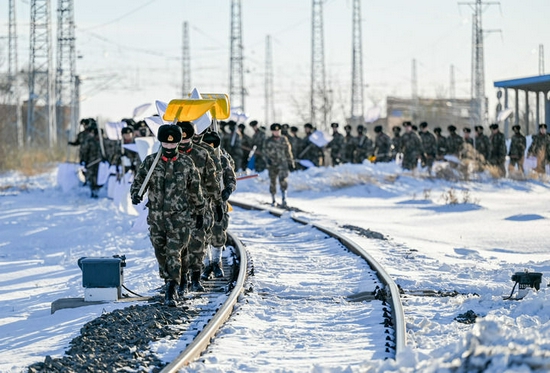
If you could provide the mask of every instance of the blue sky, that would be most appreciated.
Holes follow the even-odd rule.
[[[182,23],[187,20],[190,28],[191,83],[202,92],[229,93],[229,58],[230,0],[195,1],[191,0],[77,0],[75,4],[76,40],[78,54],[77,73],[83,78],[81,112],[83,117],[99,117],[115,120],[130,116],[134,107],[156,100],[168,101],[181,95]],[[417,60],[418,91],[421,97],[449,96],[450,65],[455,65],[456,97],[468,98],[470,94],[471,44],[471,7],[449,0],[364,0],[362,4],[363,62],[365,109],[382,101],[388,95],[411,97],[411,59]],[[301,125],[309,112],[310,62],[311,58],[311,0],[242,0],[243,39],[245,64],[246,109],[251,118],[264,120],[264,96],[265,40],[268,34],[272,36],[276,120]],[[487,5],[483,15],[483,27],[487,30],[502,30],[485,35],[486,93],[490,101],[490,114],[494,112],[496,90],[492,86],[492,81],[538,74],[538,45],[543,44],[549,50],[550,24],[543,18],[550,13],[550,0],[502,0],[499,5]],[[327,0],[324,5],[325,60],[328,84],[334,95],[334,120],[341,121],[350,113],[352,0]],[[19,64],[22,68],[28,64],[29,0],[16,0],[19,38]],[[7,3],[0,14],[0,24],[7,35]],[[52,0],[52,15],[55,25],[57,1]],[[0,39],[3,54],[7,53],[7,40]],[[5,58],[0,61],[2,72],[7,70]]]

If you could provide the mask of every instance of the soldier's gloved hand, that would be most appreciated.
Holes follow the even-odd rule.
[[[227,187],[221,192],[221,196],[223,201],[227,201],[229,198],[231,194],[231,188]]]
[[[295,162],[294,161],[290,161],[289,164],[289,169],[292,171],[296,170]]]
[[[202,229],[204,223],[204,219],[203,215],[197,215],[196,218],[196,223],[195,228],[198,229]]]
[[[134,205],[138,205],[142,200],[142,196],[141,196],[138,194],[134,194],[134,196],[133,194],[131,198],[132,200],[132,204]]]
[[[221,222],[223,218],[223,210],[221,205],[217,205],[215,209],[216,217],[216,222]]]

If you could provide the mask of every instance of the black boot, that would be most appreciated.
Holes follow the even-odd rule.
[[[212,265],[214,276],[217,278],[222,278],[224,277],[224,273],[220,262],[219,262]]]
[[[190,291],[193,292],[204,292],[205,290],[200,281],[200,277],[201,275],[200,271],[193,271],[191,275],[191,287]]]
[[[188,272],[182,272],[179,286],[177,291],[178,295],[180,298],[182,297],[187,293],[188,289],[188,282],[189,284],[188,277]]]
[[[209,263],[204,269],[201,275],[201,280],[207,281],[208,280],[209,280],[212,273],[213,268],[211,263]]]
[[[177,282],[174,280],[170,280],[166,283],[165,298],[165,305],[173,307],[177,306]]]

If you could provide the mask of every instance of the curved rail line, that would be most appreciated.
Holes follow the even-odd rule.
[[[243,290],[245,281],[247,275],[248,259],[244,246],[232,233],[228,232],[228,235],[232,241],[240,259],[238,275],[230,294],[225,302],[219,309],[214,316],[180,355],[162,370],[161,373],[174,373],[194,360],[207,348],[211,340],[223,324],[230,316],[239,296]]]
[[[406,345],[406,327],[403,307],[401,301],[399,289],[397,285],[383,267],[363,248],[345,236],[333,230],[311,222],[296,216],[290,212],[290,217],[295,221],[302,224],[312,226],[334,238],[338,239],[344,246],[357,255],[363,258],[374,271],[376,271],[381,281],[386,287],[386,295],[391,299],[392,319],[394,324],[395,336],[395,345],[396,355],[403,350]],[[240,201],[231,200],[230,203],[235,206],[245,209],[252,210],[265,210],[276,216],[281,217],[287,210],[271,207],[266,207],[247,203]]]

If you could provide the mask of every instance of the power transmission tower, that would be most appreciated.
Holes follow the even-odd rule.
[[[460,5],[469,5],[474,12],[472,18],[472,58],[471,67],[472,75],[471,88],[472,106],[471,119],[474,125],[486,124],[488,120],[488,114],[485,93],[484,55],[484,32],[490,32],[491,30],[483,31],[482,24],[483,5],[501,4],[497,2],[484,2],[481,0],[477,0],[473,4],[472,2],[464,3],[457,3]]]
[[[327,123],[328,101],[326,85],[325,69],[324,50],[323,12],[323,0],[313,0],[312,7],[312,51],[311,74],[310,118],[311,123],[314,127],[318,127],[323,130],[327,129]]]
[[[54,80],[52,70],[52,55],[50,21],[50,0],[31,0],[30,43],[29,72],[29,90],[28,109],[26,131],[26,142],[28,146],[33,142],[40,142],[45,136],[50,147],[56,144],[57,140],[54,98]]]
[[[183,22],[183,36],[182,59],[182,97],[186,97],[191,91],[191,75],[190,58],[190,54],[189,35],[188,22]]]
[[[231,106],[237,111],[245,112],[245,95],[244,80],[243,57],[242,27],[241,10],[241,0],[232,0],[231,5],[230,55],[230,78],[229,76],[230,85],[229,90],[230,94]]]
[[[20,89],[18,75],[18,64],[17,41],[16,14],[15,0],[9,0],[9,24],[8,47],[8,84],[9,90],[8,99],[8,103],[14,105],[15,109],[15,114],[11,119],[14,123],[14,127],[16,131],[17,147],[23,147],[23,129],[20,98]]]
[[[545,66],[544,57],[544,48],[543,44],[540,44],[539,47],[539,75],[544,75],[545,73],[544,64]]]
[[[412,114],[412,120],[415,121],[418,119],[418,89],[417,74],[416,59],[412,60],[411,74],[411,78],[412,98],[413,107]]]
[[[267,34],[266,39],[266,44],[265,77],[265,122],[264,122],[266,126],[271,123],[275,120],[274,104],[273,95],[273,68],[272,53],[271,36]]]
[[[363,79],[362,37],[361,16],[361,0],[353,0],[352,27],[352,76],[351,99],[351,117],[350,122],[353,124],[363,124],[364,120]]]
[[[451,100],[451,101],[455,99],[456,97],[456,91],[455,76],[454,65],[451,64],[450,69],[450,82],[449,97]]]
[[[74,139],[76,135],[78,127],[78,98],[76,94],[76,63],[75,40],[74,9],[73,0],[58,0],[57,48],[57,64],[55,85],[57,130],[59,134],[64,134],[68,122],[69,135],[69,139]],[[67,106],[69,108],[68,119],[66,110]]]

